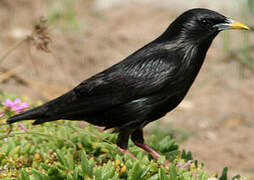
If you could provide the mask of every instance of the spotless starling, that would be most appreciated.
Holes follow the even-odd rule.
[[[131,153],[127,150],[129,137],[139,147],[150,153],[155,158],[159,158],[161,155],[144,143],[143,133],[143,129],[147,124],[160,118],[173,109],[182,101],[196,77],[202,65],[207,52],[213,40],[220,31],[231,29],[241,29],[248,30],[249,28],[242,24],[216,12],[208,9],[197,8],[186,11],[173,21],[169,26],[160,36],[118,63],[99,73],[85,80],[67,93],[40,106],[11,117],[6,122],[10,124],[22,120],[28,120],[35,119],[34,124],[40,124],[61,119],[70,120],[82,120],[98,126],[102,126],[106,128],[114,128],[114,132],[118,132],[117,145],[122,153]]]

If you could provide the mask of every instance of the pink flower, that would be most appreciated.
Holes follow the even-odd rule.
[[[185,163],[181,165],[178,165],[179,168],[189,168],[191,164],[193,161],[194,160],[190,160]]]
[[[11,100],[7,98],[5,102],[2,102],[2,104],[4,107],[2,112],[0,112],[0,117],[4,116],[6,112],[7,113],[8,112],[13,111],[17,113],[24,112],[25,109],[29,107],[29,105],[25,102],[22,103],[20,99],[18,99],[18,98],[13,101],[11,101]]]
[[[23,123],[19,123],[18,126],[21,130],[27,131],[27,129],[24,125]]]
[[[21,102],[20,98],[19,100],[18,98],[13,101],[11,101],[11,100],[7,98],[5,102],[2,103],[3,106],[4,104],[4,106],[9,108],[14,111],[19,113],[25,111],[23,110],[29,107],[27,103],[26,102],[22,103]]]
[[[9,138],[4,138],[2,139],[6,142],[8,139]]]

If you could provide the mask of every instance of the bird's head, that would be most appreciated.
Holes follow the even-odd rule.
[[[195,8],[197,9],[192,9],[185,12],[178,17],[169,27],[162,36],[166,39],[171,39],[169,40],[178,39],[199,43],[200,41],[211,40],[221,31],[225,30],[234,29],[241,29],[246,30],[250,29],[246,26],[230,18],[226,17],[222,15],[217,12],[211,10],[199,8]]]

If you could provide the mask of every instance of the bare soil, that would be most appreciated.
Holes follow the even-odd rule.
[[[78,84],[83,80],[119,61],[158,36],[180,12],[176,12],[141,4],[130,4],[96,12],[92,10],[91,5],[78,0],[76,7],[79,30],[68,29],[64,30],[55,26],[50,26],[50,34],[52,41],[50,47],[53,53],[46,53],[38,50],[32,45],[30,56],[26,43],[14,51],[0,64],[0,77],[6,69],[12,70],[20,65],[22,69],[15,77],[9,78],[0,84],[0,89],[10,93],[14,93],[21,96],[25,95],[35,100],[47,100],[57,96]],[[190,132],[188,138],[180,144],[180,148],[192,151],[194,158],[200,160],[210,172],[220,173],[224,166],[229,166],[229,173],[232,177],[237,174],[247,175],[254,178],[254,136],[253,132],[254,124],[253,118],[254,114],[254,73],[246,69],[242,70],[244,77],[239,78],[239,65],[232,59],[227,59],[222,49],[222,40],[223,34],[219,34],[209,51],[202,69],[188,95],[180,106],[159,121],[162,129],[180,129]],[[38,17],[47,13],[47,7],[44,1],[21,0],[17,1],[2,0],[0,4],[0,54],[2,54],[11,46],[32,30],[34,23]],[[237,50],[243,36],[242,32],[232,32],[239,43],[231,47]],[[149,125],[146,129],[148,134],[153,125]]]

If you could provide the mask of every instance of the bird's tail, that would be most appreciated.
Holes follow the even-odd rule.
[[[24,112],[13,116],[7,119],[6,123],[10,124],[23,120],[36,120],[32,123],[35,124],[41,124],[50,121],[59,120],[57,119],[62,119],[67,116],[62,115],[67,112],[69,108],[70,110],[70,104],[73,102],[69,100],[76,99],[72,97],[75,97],[76,95],[74,91],[70,91],[65,94],[42,105],[34,108],[30,110]],[[58,107],[60,106],[61,108]]]
[[[13,116],[9,118],[8,118],[6,122],[9,124],[11,124],[22,120],[26,120],[37,119],[42,118],[44,116],[45,112],[46,109],[44,105],[37,107],[32,109],[19,114]]]

